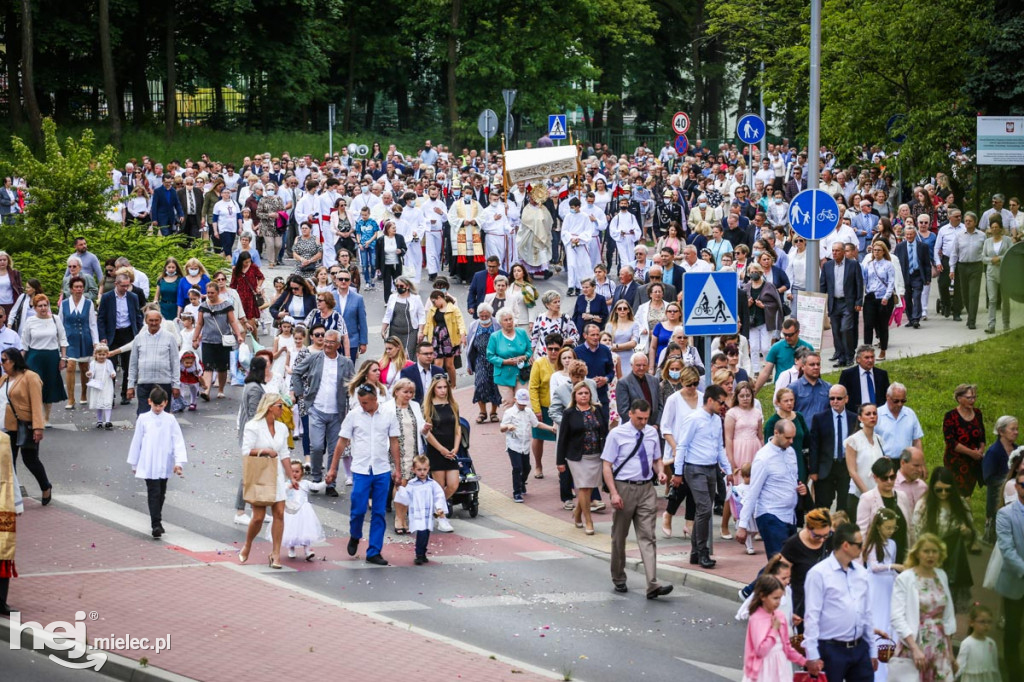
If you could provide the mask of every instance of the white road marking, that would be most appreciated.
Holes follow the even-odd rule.
[[[578,558],[577,556],[560,550],[548,550],[544,551],[517,552],[516,555],[535,561],[546,561]]]
[[[429,610],[431,607],[418,602],[406,600],[398,600],[394,601],[360,602],[345,604],[348,610],[367,615],[386,612]]]
[[[675,657],[676,659],[703,670],[733,682],[741,682],[743,678],[743,670],[679,657]]]

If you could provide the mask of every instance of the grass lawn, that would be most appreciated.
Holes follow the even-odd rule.
[[[952,391],[961,383],[977,384],[978,397],[976,406],[983,413],[987,445],[996,439],[992,432],[997,417],[1008,414],[1024,418],[1021,380],[1024,368],[1024,327],[1012,331],[977,343],[959,346],[932,354],[882,362],[878,364],[889,373],[890,380],[902,383],[908,387],[908,404],[918,416],[924,431],[923,447],[929,471],[942,464],[944,448],[942,421],[947,412],[957,406]],[[975,521],[980,527],[984,525],[984,490],[976,490],[971,500]],[[762,402],[766,416],[774,413],[769,391],[763,391]],[[839,372],[823,375],[830,384],[838,382]]]

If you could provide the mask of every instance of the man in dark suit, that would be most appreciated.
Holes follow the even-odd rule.
[[[121,348],[133,340],[143,325],[139,299],[131,290],[131,278],[126,274],[116,275],[114,289],[103,294],[98,308],[97,325],[100,342],[107,344],[110,349]],[[122,371],[121,404],[126,405],[131,403],[127,396],[128,386],[128,378],[131,356],[131,351],[124,351],[112,359],[115,367],[120,364]]]
[[[184,220],[182,231],[190,238],[195,239],[200,237],[200,232],[204,225],[202,210],[204,197],[201,189],[196,188],[192,177],[185,177],[183,189],[177,190],[178,201],[183,210]]]
[[[859,264],[846,258],[843,242],[837,242],[831,245],[832,259],[825,263],[821,270],[820,279],[820,290],[827,294],[827,310],[830,319],[837,367],[847,366],[853,363],[853,356],[857,341],[857,323],[864,295],[864,284],[862,271]]]
[[[834,385],[829,390],[829,409],[814,415],[811,422],[809,438],[809,477],[814,483],[813,493],[816,507],[830,508],[833,501],[837,502],[837,510],[847,510],[850,475],[846,465],[844,440],[857,431],[857,415],[847,410],[847,391],[842,385]]]
[[[888,374],[885,370],[875,367],[875,352],[873,347],[869,345],[863,345],[857,348],[856,361],[856,366],[843,370],[840,376],[839,385],[845,387],[851,405],[857,407],[868,402],[878,405],[885,403],[887,393],[890,383]]]
[[[896,246],[895,255],[902,271],[907,294],[905,298],[907,308],[906,312],[908,320],[905,326],[911,326],[916,329],[920,327],[920,320],[923,314],[924,306],[928,303],[922,300],[923,287],[929,285],[931,281],[931,270],[932,260],[931,251],[918,237],[917,230],[910,228],[904,231],[904,240]]]
[[[628,265],[624,265],[620,268],[619,275],[620,284],[615,287],[613,294],[612,310],[618,301],[622,300],[627,301],[634,313],[639,305],[639,285],[633,280],[634,269]]]
[[[413,382],[416,390],[414,400],[422,405],[425,393],[434,377],[445,373],[443,368],[432,365],[436,353],[431,343],[427,341],[418,343],[416,363],[401,370],[400,376]]]
[[[675,301],[677,296],[678,291],[676,287],[666,281],[663,274],[663,268],[659,265],[652,265],[646,277],[648,283],[640,288],[638,296],[638,302],[642,305],[650,300],[650,286],[655,283],[663,284],[663,290],[664,300],[670,302]]]
[[[647,401],[650,406],[649,425],[659,428],[662,407],[660,397],[658,381],[655,377],[647,372],[649,364],[648,358],[642,353],[635,353],[631,360],[631,373],[621,378],[617,383],[616,398],[616,408],[620,414],[628,414],[633,401],[640,399]]]
[[[491,256],[486,259],[485,270],[474,274],[470,284],[466,310],[476,319],[476,308],[484,301],[486,294],[495,292],[493,281],[496,276],[503,275],[507,277],[507,273],[499,269],[500,262],[497,256]]]
[[[161,235],[169,235],[184,216],[177,192],[172,187],[173,177],[169,174],[164,174],[162,187],[154,189],[151,204],[151,211],[152,227],[160,227]]]

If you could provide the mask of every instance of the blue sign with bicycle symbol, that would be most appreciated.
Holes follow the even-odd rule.
[[[838,226],[840,218],[839,206],[835,199],[826,192],[818,189],[808,189],[800,192],[791,202],[789,212],[790,224],[795,232],[809,240],[820,240],[830,235]]]
[[[702,272],[683,274],[683,284],[684,332],[688,335],[707,335],[736,334],[738,329],[738,274],[734,272]]]

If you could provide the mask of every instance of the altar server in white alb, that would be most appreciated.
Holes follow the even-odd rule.
[[[443,241],[443,234],[447,217],[447,208],[441,198],[437,184],[430,186],[426,197],[420,200],[418,207],[424,216],[425,224],[425,244],[427,272],[431,280],[440,272]]]
[[[577,295],[580,291],[581,281],[589,276],[592,271],[589,248],[593,233],[590,217],[581,213],[581,203],[579,197],[573,197],[568,201],[570,208],[563,221],[561,232],[561,239],[565,249],[569,290],[567,296]]]
[[[641,234],[641,228],[636,219],[629,210],[629,198],[624,196],[619,199],[619,211],[611,219],[608,228],[613,239],[616,243],[619,258],[622,265],[629,265],[635,268],[636,261],[634,247]]]
[[[403,275],[416,284],[420,283],[423,260],[423,240],[425,233],[425,222],[423,212],[415,206],[416,196],[414,192],[407,192],[402,197],[402,205],[393,210],[397,218],[397,232],[402,235],[406,242],[407,248],[403,264]]]
[[[156,387],[150,392],[148,400],[151,410],[138,416],[127,462],[132,468],[136,478],[142,479],[146,482],[152,534],[153,538],[159,538],[165,533],[162,523],[162,509],[166,493],[167,481],[172,473],[182,476],[182,467],[187,461],[187,454],[181,429],[176,419],[165,409],[168,403],[168,395],[162,388]]]
[[[428,562],[426,554],[430,533],[434,524],[434,516],[444,518],[448,507],[443,490],[439,484],[429,476],[430,469],[428,456],[423,455],[415,455],[412,460],[414,477],[406,486],[396,489],[394,499],[395,503],[408,507],[409,532],[416,532],[415,555],[414,564],[420,565]]]
[[[508,216],[508,207],[493,189],[490,195],[490,203],[483,213],[481,224],[481,230],[484,236],[485,254],[487,258],[494,256],[499,259],[499,266],[504,272],[508,272],[510,267],[508,246],[511,238],[511,226]]]
[[[601,261],[601,253],[603,242],[603,234],[608,228],[608,218],[600,206],[596,205],[596,196],[594,192],[587,192],[585,203],[581,207],[581,213],[588,217],[592,230],[592,237],[588,245],[588,249],[592,269]]]

